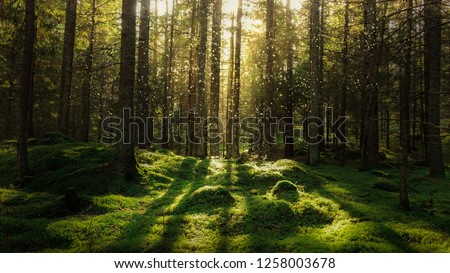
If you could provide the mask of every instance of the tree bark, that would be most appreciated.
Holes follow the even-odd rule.
[[[349,0],[345,0],[344,31],[343,45],[342,56],[342,62],[343,68],[342,72],[343,74],[342,88],[339,106],[339,116],[346,116],[347,93],[348,85],[348,75],[349,71],[348,66],[348,42],[350,34],[349,17]],[[346,159],[345,152],[346,154],[346,143],[339,142],[339,159],[341,166],[345,165]],[[346,128],[345,123],[340,126],[343,136],[346,136]]]
[[[237,159],[240,155],[240,99],[241,77],[241,55],[242,33],[242,18],[243,14],[242,9],[242,0],[238,0],[238,5],[236,21],[236,39],[235,43],[234,72],[233,98],[233,121],[232,150],[232,156]]]
[[[402,82],[400,90],[400,142],[402,151],[401,160],[400,193],[399,191],[400,205],[403,210],[409,210],[409,202],[407,186],[408,158],[410,147],[410,130],[409,97],[411,86],[411,59],[412,43],[413,21],[412,15],[413,9],[413,0],[407,0],[408,5],[407,16],[407,37],[405,54],[404,59],[404,66]]]
[[[361,163],[360,170],[364,171],[370,168],[378,158],[378,91],[376,83],[378,66],[377,63],[377,43],[376,39],[377,35],[376,20],[376,0],[365,0],[364,4],[364,78],[362,100],[361,105],[367,105],[365,113],[363,117],[362,136]]]
[[[86,52],[85,63],[86,61],[85,77],[83,78],[82,91],[82,120],[81,137],[81,141],[85,142],[89,141],[90,120],[91,96],[91,86],[93,69],[94,49],[95,30],[95,26],[96,22],[95,17],[97,7],[96,6],[96,0],[92,0],[91,7],[91,24],[89,32],[89,43]]]
[[[17,143],[17,157],[19,177],[19,183],[25,183],[29,174],[28,155],[28,145],[27,141],[28,135],[28,128],[27,124],[28,118],[28,111],[30,95],[30,91],[33,79],[32,67],[34,56],[35,30],[36,25],[35,23],[36,17],[35,13],[36,5],[35,0],[27,0],[25,3],[25,35],[23,53],[23,63],[21,77],[21,87],[19,95],[19,113]]]
[[[425,63],[425,72],[428,76],[428,82],[426,91],[426,100],[428,120],[426,127],[428,136],[427,149],[429,155],[430,171],[430,176],[437,177],[445,177],[445,168],[443,158],[443,153],[440,132],[440,100],[441,78],[441,56],[442,36],[441,31],[442,27],[441,0],[425,0],[425,37],[426,41],[425,45],[426,59],[429,59]]]
[[[310,62],[311,66],[310,93],[310,109],[309,113],[312,118],[320,118],[320,90],[321,86],[320,79],[320,23],[320,0],[313,0],[311,4],[311,14],[310,45]],[[313,165],[317,165],[320,161],[320,144],[310,138],[309,148],[310,164]],[[319,128],[313,124],[308,127],[308,134],[314,138],[319,135]]]
[[[149,116],[150,93],[149,78],[149,51],[150,15],[150,0],[141,0],[139,33],[138,52],[137,84],[137,110],[136,108],[137,116],[145,121]],[[149,128],[139,128],[139,133],[138,138],[139,142],[138,147],[145,148],[148,144],[148,137]],[[147,124],[147,126],[152,126],[152,124]]]
[[[1,27],[3,23],[4,11],[4,0],[0,0],[0,27]]]
[[[71,100],[72,76],[73,72],[74,49],[76,26],[77,4],[78,0],[66,0],[66,17],[64,35],[64,41],[62,63],[61,67],[60,84],[59,110],[58,123],[58,130],[62,133],[67,135],[69,132],[70,108]]]
[[[207,157],[208,153],[207,144],[208,139],[207,136],[207,122],[206,117],[207,117],[206,94],[206,60],[207,42],[208,20],[208,0],[200,0],[199,5],[199,39],[198,62],[198,78],[197,82],[198,102],[199,115],[201,120],[201,124],[200,133],[201,137],[200,144],[200,152],[199,156],[203,158]]]
[[[232,133],[233,129],[232,127],[233,105],[233,97],[234,75],[234,69],[235,65],[234,60],[235,32],[234,21],[234,13],[232,16],[231,37],[230,40],[230,52],[229,67],[228,76],[227,101],[226,124],[226,158],[232,158]]]
[[[121,60],[119,76],[119,96],[118,107],[119,111],[118,116],[120,116],[124,113],[122,138],[118,143],[116,147],[115,168],[119,176],[124,176],[128,179],[132,178],[136,171],[137,165],[134,148],[135,148],[135,140],[134,133],[131,127],[131,118],[134,114],[135,68],[136,36],[136,0],[122,0],[122,20],[121,39],[120,60]]]
[[[274,83],[273,67],[274,59],[274,40],[275,36],[274,21],[274,0],[267,0],[266,3],[266,55],[265,88],[264,127],[265,155],[268,160],[273,160],[273,139],[271,130],[270,117],[271,113],[273,109]]]
[[[287,65],[286,82],[287,84],[285,98],[286,116],[287,120],[285,130],[285,157],[294,157],[294,125],[293,110],[294,106],[293,99],[294,86],[293,77],[293,60],[294,50],[293,52],[292,20],[291,1],[287,0],[286,5],[286,29],[288,37],[287,44]]]
[[[215,0],[214,3],[212,25],[212,30],[211,53],[212,57],[211,66],[211,90],[210,113],[210,117],[213,122],[211,125],[210,133],[214,136],[211,140],[210,149],[210,156],[219,156],[219,143],[218,139],[219,129],[219,114],[220,92],[220,84],[221,80],[220,75],[221,53],[221,32],[222,10],[222,0]]]
[[[195,120],[196,98],[195,69],[195,53],[196,45],[194,41],[196,34],[196,28],[197,6],[197,0],[192,0],[191,26],[190,27],[190,43],[189,64],[188,95],[188,124],[187,133],[188,137],[186,145],[186,153],[189,157],[194,155],[195,137]]]

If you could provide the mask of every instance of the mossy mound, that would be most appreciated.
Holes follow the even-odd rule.
[[[29,144],[33,146],[40,145],[52,145],[77,142],[76,141],[76,140],[70,137],[65,135],[58,132],[53,132],[45,134],[39,138],[29,140]]]
[[[337,217],[339,208],[330,201],[325,199],[319,198],[314,199],[301,202],[297,209],[299,216],[301,225],[306,226],[314,226],[319,225],[319,226],[328,224],[332,223],[335,218]]]
[[[280,180],[272,189],[272,194],[275,198],[290,201],[297,201],[299,198],[299,194],[297,185],[296,185],[291,182],[287,180]]]
[[[186,201],[185,206],[189,208],[197,207],[198,208],[202,207],[207,208],[212,208],[228,206],[234,205],[235,199],[228,189],[222,186],[205,186],[193,192]]]
[[[387,181],[382,181],[374,183],[373,188],[376,189],[388,192],[395,192],[399,191],[399,187],[398,184],[396,184],[389,180],[385,180]]]
[[[254,204],[254,205],[251,209],[252,213],[248,215],[248,220],[251,224],[251,226],[259,228],[270,228],[284,226],[292,226],[295,222],[296,214],[289,203],[283,200],[274,200],[272,201],[264,200]]]

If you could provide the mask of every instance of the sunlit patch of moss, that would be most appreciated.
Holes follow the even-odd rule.
[[[57,221],[49,224],[46,229],[46,234],[49,240],[59,243],[66,251],[75,252],[95,252],[101,249],[120,236],[122,228],[126,226],[130,221],[134,213],[132,212],[118,212],[95,216],[88,216]],[[50,250],[53,251],[57,251],[58,247]]]
[[[180,208],[181,211],[188,209],[192,210],[193,209],[212,209],[220,207],[226,207],[234,205],[235,200],[234,196],[230,192],[229,190],[222,186],[205,186],[193,191]]]
[[[171,233],[171,235],[175,235],[177,237],[172,237],[173,243],[170,251],[175,252],[216,252],[220,242],[220,232],[218,227],[216,224],[219,216],[199,213],[201,214],[191,214],[184,217],[183,221],[176,234]]]
[[[287,202],[283,200],[270,200],[258,197],[254,197],[248,208],[249,212],[246,216],[246,225],[254,232],[263,229],[272,229],[291,230],[295,224],[297,220],[296,214],[293,209],[291,205]]]
[[[293,206],[299,215],[299,221],[302,225],[306,226],[313,225],[323,225],[332,223],[336,219],[340,216],[340,209],[339,205],[328,199],[315,195],[303,194],[301,200]]]
[[[287,180],[281,180],[272,188],[271,193],[275,198],[284,200],[292,202],[298,201],[299,197],[299,186],[298,186]]]

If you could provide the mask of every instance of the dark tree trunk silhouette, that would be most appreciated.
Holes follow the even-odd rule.
[[[367,107],[362,107],[362,109],[367,109],[363,112],[362,123],[361,163],[360,170],[368,170],[378,158],[378,90],[376,82],[378,66],[377,65],[377,41],[376,4],[376,0],[365,0],[363,5],[364,7],[364,36],[363,40],[364,46],[364,76],[362,100],[361,105],[367,105]]]
[[[115,168],[117,173],[130,179],[136,171],[137,165],[135,154],[135,141],[134,132],[132,129],[131,118],[134,114],[135,69],[136,35],[136,0],[122,0],[122,25],[121,34],[120,63],[119,86],[118,116],[124,116],[122,121],[123,125],[122,139],[117,143],[116,147]]]
[[[206,119],[207,115],[206,94],[206,59],[207,41],[208,19],[208,0],[200,0],[199,5],[199,38],[198,61],[198,76],[197,83],[198,101],[198,105],[199,115],[201,120],[200,137],[200,152],[199,156],[203,158],[208,155],[207,144],[208,139],[207,136],[207,123]]]
[[[292,20],[291,1],[287,0],[286,5],[286,29],[288,37],[287,46],[287,61],[286,84],[287,84],[285,98],[286,115],[285,140],[285,157],[294,157],[294,128],[293,111],[294,107],[293,98],[294,87],[293,66],[293,55],[294,55],[292,34],[293,30],[292,25]]]
[[[219,131],[219,114],[220,92],[220,86],[221,80],[220,76],[221,54],[221,34],[222,12],[222,0],[215,0],[213,8],[212,30],[211,53],[211,90],[210,113],[210,117],[212,122],[210,132],[213,137],[211,140],[210,149],[210,156],[219,156],[219,145],[218,141]]]
[[[66,17],[64,35],[64,42],[62,60],[60,80],[60,92],[59,105],[58,128],[59,131],[64,134],[68,134],[69,132],[70,109],[73,69],[74,49],[76,25],[77,7],[77,0],[66,0]]]
[[[311,4],[311,12],[310,47],[310,61],[311,65],[310,84],[310,109],[309,114],[311,118],[315,118],[320,117],[320,91],[321,87],[320,78],[320,11],[320,0],[313,0]],[[310,165],[317,165],[320,160],[320,144],[311,139],[309,146]],[[314,138],[319,135],[319,130],[318,126],[309,124],[308,130],[308,134]]]
[[[35,30],[36,24],[35,26],[36,14],[35,16],[36,5],[35,0],[27,0],[25,3],[25,33],[23,53],[23,62],[21,74],[21,86],[19,96],[19,114],[18,123],[17,146],[17,157],[19,177],[19,183],[25,183],[29,174],[28,155],[28,127],[27,125],[29,112],[28,111],[30,95],[33,80],[32,76],[33,74],[32,69],[34,56]]]
[[[233,97],[234,75],[234,69],[235,65],[234,60],[235,55],[234,52],[235,40],[234,13],[232,16],[231,37],[230,40],[230,51],[229,66],[228,77],[227,98],[226,121],[226,158],[232,158],[232,134],[233,128],[232,129],[233,106]]]
[[[195,140],[195,119],[196,99],[196,95],[195,72],[196,74],[195,65],[195,57],[196,45],[194,41],[196,34],[197,0],[192,0],[191,26],[190,27],[190,42],[189,63],[188,96],[188,124],[187,133],[188,137],[186,147],[186,154],[190,156],[194,156]]]
[[[274,0],[267,0],[266,3],[266,56],[265,79],[265,86],[264,129],[265,155],[268,160],[271,160],[273,157],[273,139],[271,130],[270,117],[273,109],[274,91],[274,77],[273,73],[274,57],[274,40],[275,36],[274,13]]]
[[[426,142],[430,166],[430,175],[434,177],[445,177],[445,168],[443,158],[443,153],[440,132],[440,101],[441,79],[441,65],[442,27],[441,0],[425,0],[425,58],[429,60],[425,62],[425,72],[428,76],[428,83],[426,86],[426,102],[427,108],[426,110],[428,118],[426,125],[427,129],[428,141]]]
[[[4,11],[4,0],[0,0],[0,27],[1,27],[3,23]]]
[[[407,0],[408,5],[407,16],[407,37],[405,54],[403,62],[404,64],[403,75],[400,87],[400,141],[402,151],[401,160],[400,193],[399,191],[400,205],[403,210],[409,210],[409,202],[407,186],[408,158],[410,147],[410,121],[409,104],[411,84],[411,59],[412,43],[413,21],[412,15],[413,13],[413,0]]]
[[[242,0],[238,0],[238,5],[236,21],[237,26],[236,27],[235,55],[234,60],[234,73],[233,96],[233,121],[232,150],[232,156],[236,158],[240,157],[240,100],[241,78],[241,61],[242,27],[242,18],[243,14],[242,9]]]
[[[343,68],[342,73],[342,92],[340,97],[339,110],[339,116],[347,116],[346,110],[347,100],[348,78],[349,69],[348,67],[349,59],[348,61],[349,41],[350,32],[349,19],[349,0],[345,0],[344,31],[343,45],[342,56],[342,64]],[[340,142],[339,145],[339,160],[341,165],[345,165],[346,157],[346,143]],[[343,135],[346,136],[346,126],[344,122],[340,128]]]
[[[90,119],[91,105],[91,88],[93,68],[94,52],[95,25],[96,23],[95,16],[97,8],[96,5],[96,0],[92,0],[91,7],[91,24],[89,32],[89,44],[86,53],[85,61],[86,63],[85,75],[83,79],[82,90],[82,120],[81,137],[81,141],[88,142],[89,138],[90,125],[91,121]]]
[[[139,33],[138,50],[138,57],[137,80],[136,92],[137,96],[136,115],[145,121],[147,117],[149,117],[150,92],[149,79],[149,52],[150,16],[149,12],[150,8],[150,0],[141,0]],[[146,147],[148,144],[147,137],[149,130],[148,128],[139,128],[139,135],[137,136],[139,141],[138,145],[142,148]],[[147,124],[148,126],[152,126],[152,124]]]

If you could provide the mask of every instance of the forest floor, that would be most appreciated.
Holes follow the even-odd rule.
[[[412,211],[406,213],[399,209],[398,192],[399,171],[395,168],[396,158],[388,155],[388,160],[370,172],[359,172],[357,161],[342,167],[331,162],[312,168],[292,160],[285,159],[272,162],[253,160],[243,162],[221,159],[200,159],[178,156],[167,150],[139,151],[140,173],[135,182],[130,183],[115,175],[110,166],[114,156],[114,148],[100,144],[66,143],[51,145],[37,145],[30,148],[30,160],[33,176],[30,182],[20,189],[14,187],[15,172],[15,149],[11,142],[4,142],[0,147],[0,252],[450,252],[450,171],[445,180],[428,179],[426,167],[413,166],[408,181]],[[79,212],[71,213],[65,209],[64,192],[67,187],[75,187],[80,193],[82,204]]]

